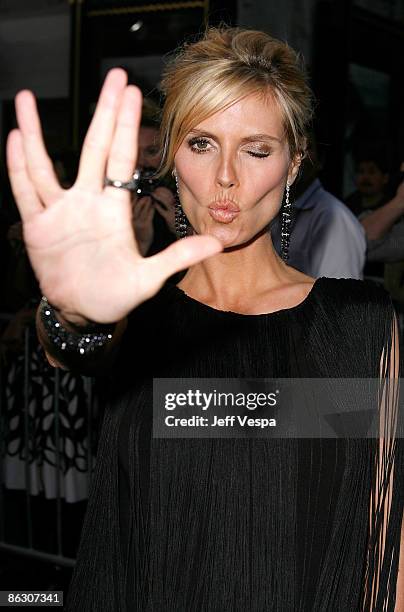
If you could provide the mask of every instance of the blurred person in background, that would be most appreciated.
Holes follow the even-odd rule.
[[[142,119],[139,134],[139,151],[138,168],[141,172],[142,178],[140,186],[142,193],[138,195],[133,195],[132,201],[133,209],[133,220],[136,236],[141,254],[145,256],[150,256],[160,251],[176,240],[175,225],[175,180],[171,177],[154,178],[161,161],[161,153],[159,145],[159,118],[160,110],[157,104],[149,98],[144,98],[142,112]]]
[[[291,242],[289,252],[289,262],[291,266],[313,277],[347,278],[362,279],[365,261],[366,243],[364,229],[346,205],[325,189],[317,175],[321,169],[316,142],[312,133],[308,145],[308,153],[301,165],[300,175],[293,193],[295,200],[292,207],[293,213],[291,228]],[[281,224],[279,214],[274,220],[270,229],[276,251],[281,252]]]
[[[367,252],[364,270],[364,276],[384,285],[384,263],[379,259],[370,259],[369,242],[374,237],[367,230],[368,222],[362,223],[366,217],[389,201],[390,165],[386,147],[378,143],[369,143],[363,142],[357,149],[354,155],[355,165],[355,173],[354,177],[356,190],[346,198],[345,202],[364,227],[367,243]]]
[[[380,145],[374,144],[364,144],[355,156],[355,178],[356,190],[346,198],[346,204],[358,218],[364,212],[374,210],[381,206],[389,200],[390,162],[386,149]]]
[[[404,204],[403,163],[401,167],[401,175],[392,181],[390,158],[386,148],[376,144],[364,144],[356,157],[356,180],[357,190],[347,198],[347,203],[357,216],[365,231],[367,244],[366,262],[364,272],[365,276],[381,283],[400,306],[404,305]]]
[[[400,174],[396,182],[397,188],[393,196],[385,203],[375,209],[363,211],[359,217],[361,223],[365,230],[367,239],[367,262],[365,270],[369,270],[369,274],[376,270],[383,279],[384,286],[389,292],[394,300],[402,307],[404,303],[404,285],[403,281],[404,273],[404,185],[403,178],[404,164],[401,164]]]

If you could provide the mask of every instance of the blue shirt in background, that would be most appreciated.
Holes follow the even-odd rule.
[[[366,240],[364,228],[345,204],[323,188],[319,179],[315,179],[305,192],[293,203],[294,213],[294,219],[291,230],[288,265],[293,267],[313,277],[347,278],[362,279],[366,252]],[[278,253],[281,254],[280,214],[269,225],[274,246]]]

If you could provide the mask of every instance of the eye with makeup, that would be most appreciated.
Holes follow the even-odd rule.
[[[198,154],[204,153],[210,150],[211,149],[207,146],[211,144],[209,140],[203,137],[193,137],[188,140],[187,143],[191,151]]]
[[[269,157],[272,153],[272,150],[268,143],[259,141],[252,141],[245,145],[242,151],[253,157],[261,159]]]
[[[269,150],[266,146],[265,149],[258,148],[256,149],[249,149],[246,151],[250,156],[255,157],[260,159],[265,158],[266,158],[271,155],[271,150]]]
[[[209,139],[202,137],[193,137],[188,140],[187,143],[191,151],[197,154],[201,154],[209,152],[213,147]],[[267,145],[263,146],[253,146],[252,148],[250,144],[250,149],[244,150],[247,154],[251,156],[259,159],[266,158],[271,154],[271,150],[269,149]]]

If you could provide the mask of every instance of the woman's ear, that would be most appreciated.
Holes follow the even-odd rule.
[[[289,167],[288,178],[288,182],[290,186],[293,184],[299,172],[300,166],[302,162],[304,155],[304,154],[300,152],[296,154],[294,158],[291,162]]]

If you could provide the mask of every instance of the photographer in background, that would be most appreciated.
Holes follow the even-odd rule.
[[[159,108],[151,99],[145,98],[143,103],[141,124],[139,136],[139,154],[137,166],[141,173],[141,179],[139,185],[140,194],[133,195],[133,223],[140,251],[143,256],[150,256],[160,251],[176,240],[175,225],[175,183],[171,176],[160,179],[153,179],[154,175],[160,163],[159,134]]]

